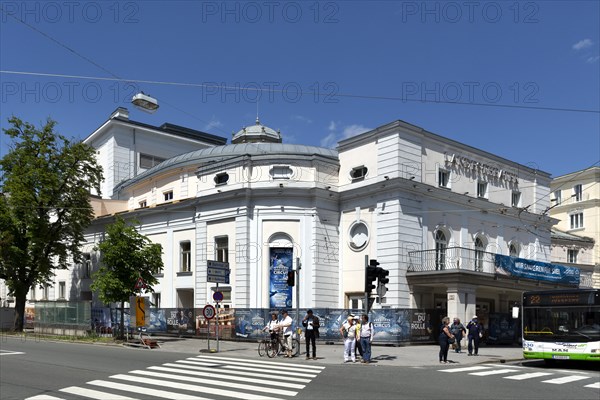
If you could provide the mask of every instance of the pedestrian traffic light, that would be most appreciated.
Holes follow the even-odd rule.
[[[368,265],[366,266],[365,283],[365,292],[370,294],[372,290],[377,287],[372,283],[378,278],[378,273],[381,268],[376,266],[380,264],[375,260],[370,260]]]
[[[295,284],[295,271],[291,270],[292,271],[288,271],[287,280],[287,285],[293,287]]]
[[[380,285],[384,285],[390,282],[388,277],[390,271],[383,269],[380,270],[378,277],[378,284]]]

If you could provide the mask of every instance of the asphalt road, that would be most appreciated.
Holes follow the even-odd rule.
[[[600,399],[600,376],[597,365],[559,365],[550,369],[541,363],[529,362],[499,364],[461,365],[444,364],[424,367],[402,367],[377,364],[330,364],[323,366],[312,365],[300,359],[260,359],[256,357],[236,357],[234,350],[224,355],[186,354],[109,346],[27,340],[3,337],[0,343],[0,399],[26,399],[44,394],[46,399],[81,399],[88,395],[103,399],[131,398],[146,399],[154,398],[259,399],[275,398],[318,399],[446,399],[450,398],[471,399],[558,399]]]

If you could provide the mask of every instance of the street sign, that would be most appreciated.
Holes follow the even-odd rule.
[[[217,291],[213,293],[213,300],[218,303],[222,301],[223,301],[224,297],[222,292],[218,291]]]
[[[216,312],[215,308],[211,305],[206,305],[203,309],[203,316],[208,320],[209,320],[215,317],[216,313]]]
[[[381,298],[383,298],[387,292],[388,290],[386,286],[384,285],[379,285],[377,288],[377,295]]]
[[[229,263],[211,260],[207,260],[207,282],[218,283],[222,283],[229,284],[230,282],[229,278],[230,274]]]
[[[134,287],[135,290],[139,290],[147,288],[147,286],[145,282],[142,278],[143,277],[139,277],[136,282],[135,286]]]
[[[149,308],[150,302],[148,297],[136,296],[130,296],[130,325],[137,327],[143,327],[148,325],[150,318]]]

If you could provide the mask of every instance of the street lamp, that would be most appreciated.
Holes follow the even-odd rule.
[[[132,100],[132,104],[142,111],[150,113],[154,113],[159,107],[157,99],[154,98],[148,95],[143,92],[141,92],[133,96]]]

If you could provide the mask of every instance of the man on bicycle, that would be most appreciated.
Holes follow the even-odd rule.
[[[286,353],[285,357],[290,358],[292,357],[292,327],[291,327],[293,320],[288,314],[287,309],[282,312],[283,319],[279,322],[278,327],[281,333],[280,340],[281,345],[285,349]]]

